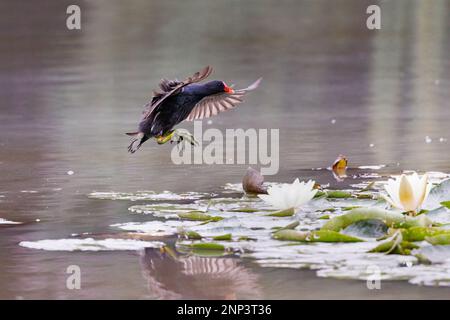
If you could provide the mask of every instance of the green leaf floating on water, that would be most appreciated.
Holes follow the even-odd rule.
[[[372,182],[371,181],[368,185],[359,191],[363,192],[368,191],[372,189],[373,189],[373,188],[375,184],[375,182],[373,181]]]
[[[388,232],[388,228],[381,220],[375,219],[368,219],[364,220],[358,221],[350,225],[341,231],[344,234],[353,236],[361,238],[379,238],[385,236]]]
[[[327,198],[348,198],[352,197],[352,194],[350,192],[338,190],[328,190],[330,191],[326,191],[325,195],[326,193]]]
[[[438,235],[425,238],[426,241],[433,245],[450,245],[450,232],[447,233]]]
[[[202,239],[202,236],[198,233],[194,231],[187,231],[180,233],[180,235],[188,239],[189,239],[195,240]]]
[[[257,241],[257,239],[256,238],[252,238],[247,236],[242,236],[238,238],[238,241]]]
[[[352,197],[352,194],[349,192],[340,190],[336,190],[320,191],[320,190],[315,194],[314,198],[322,198],[320,197],[335,198],[337,199],[342,198],[348,198]]]
[[[273,238],[278,240],[289,241],[312,242],[359,242],[364,241],[355,237],[350,236],[342,234],[338,232],[326,230],[321,230],[306,232],[285,229],[278,231],[273,234]]]
[[[289,224],[284,227],[279,228],[279,230],[289,230],[294,229],[300,224],[299,221],[295,221]]]
[[[229,232],[229,234],[226,234],[213,237],[213,240],[220,241],[228,241],[232,240],[232,236]]]
[[[268,215],[268,216],[281,217],[286,217],[294,215],[295,211],[294,208],[290,208],[288,209],[287,209],[279,211],[269,214]]]
[[[407,241],[422,241],[429,237],[434,237],[439,235],[443,235],[447,234],[450,235],[450,230],[441,229],[433,227],[411,227],[411,228],[403,230],[402,231],[402,235],[404,240]]]
[[[361,206],[351,206],[347,207],[344,207],[340,210],[345,211],[349,211],[357,208],[361,208]]]
[[[439,184],[433,187],[428,195],[426,200],[423,206],[423,208],[430,210],[436,209],[437,208],[441,206],[445,206],[442,202],[446,203],[450,201],[450,179],[448,179],[443,181]]]
[[[326,230],[339,231],[356,222],[371,219],[377,219],[383,221],[388,227],[403,228],[408,228],[416,226],[420,226],[424,227],[431,226],[432,223],[430,219],[424,215],[417,217],[412,217],[406,216],[400,213],[390,211],[377,208],[356,208],[343,215],[335,217],[330,220],[323,225],[322,230]]]
[[[195,243],[188,245],[186,245],[190,248],[200,250],[210,250],[223,251],[227,248],[221,244],[215,243],[207,243],[201,242],[203,243]]]
[[[391,240],[382,243],[373,249],[368,252],[375,253],[397,254],[404,255],[409,255],[411,254],[411,250],[420,248],[419,247],[419,246],[407,241],[402,241],[398,243],[397,244],[395,240]]]
[[[404,255],[410,255],[412,249],[418,249],[419,247],[412,242],[404,241],[402,233],[397,230],[393,237],[388,241],[384,242],[368,252],[375,253],[397,254]]]
[[[447,208],[450,209],[450,201],[444,201],[440,203],[442,206]]]
[[[194,221],[219,221],[223,219],[222,217],[216,216],[212,216],[205,213],[201,211],[189,211],[191,212],[183,213],[179,213],[178,216],[183,219]]]

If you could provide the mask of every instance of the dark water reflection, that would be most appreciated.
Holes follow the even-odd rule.
[[[70,1],[43,1],[35,2],[3,1],[0,6],[0,196],[0,217],[27,223],[0,229],[0,298],[152,298],[136,253],[62,253],[42,252],[18,247],[18,241],[65,237],[73,233],[108,233],[110,224],[145,218],[126,215],[129,203],[89,200],[85,195],[95,190],[133,191],[147,189],[158,191],[218,190],[225,183],[239,181],[247,166],[176,166],[170,162],[170,146],[147,145],[133,157],[126,153],[128,139],[122,134],[134,128],[143,105],[160,77],[184,77],[208,63],[215,67],[214,76],[242,87],[262,75],[264,79],[261,89],[250,97],[242,108],[213,119],[212,128],[280,128],[280,173],[269,180],[288,181],[297,176],[327,182],[329,177],[309,169],[328,166],[340,152],[349,157],[352,166],[372,164],[392,164],[391,171],[406,169],[450,171],[450,141],[449,127],[450,3],[444,0],[382,2],[382,31],[370,31],[365,28],[365,8],[376,1],[245,1],[192,1],[77,1],[82,9],[82,31],[68,31],[65,27],[65,11]],[[413,287],[406,284],[388,284],[378,293],[369,292],[361,282],[318,279],[310,271],[261,269],[244,260],[248,274],[254,274],[263,298],[356,297],[443,297],[443,289]],[[83,290],[73,292],[65,288],[65,268],[70,264],[79,264],[83,271]],[[426,135],[433,140],[425,144]]]

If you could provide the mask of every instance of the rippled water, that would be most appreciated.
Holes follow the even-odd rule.
[[[170,162],[170,147],[148,143],[132,157],[125,151],[129,140],[122,134],[135,128],[141,109],[161,77],[185,77],[208,63],[215,67],[214,77],[243,87],[260,76],[264,77],[262,86],[239,109],[216,117],[208,127],[224,128],[280,128],[280,173],[267,180],[290,183],[294,177],[311,178],[339,189],[356,182],[349,179],[337,184],[328,171],[310,169],[327,167],[341,152],[349,158],[351,166],[388,164],[379,173],[397,173],[404,169],[450,172],[449,87],[449,1],[399,1],[383,3],[382,31],[368,31],[365,27],[365,9],[370,2],[356,0],[333,4],[329,1],[250,1],[230,5],[224,1],[195,1],[189,4],[172,1],[111,1],[79,2],[82,9],[82,31],[68,31],[65,27],[65,11],[69,1],[43,1],[33,3],[8,1],[0,3],[0,218],[21,223],[0,225],[0,298],[154,298],[160,283],[181,289],[180,297],[217,297],[215,288],[222,288],[220,298],[249,297],[276,298],[369,298],[378,297],[431,298],[448,296],[448,289],[413,286],[404,282],[384,282],[382,291],[368,291],[364,281],[317,278],[314,271],[259,267],[250,259],[185,260],[180,264],[168,263],[166,258],[150,267],[148,261],[160,258],[158,251],[47,252],[18,246],[21,241],[70,238],[72,234],[110,234],[118,231],[110,225],[153,220],[149,216],[131,213],[127,208],[144,202],[98,200],[87,197],[93,192],[135,193],[140,190],[219,193],[223,184],[240,182],[247,165],[221,166],[176,166]],[[201,287],[205,277],[195,276],[195,269],[188,265],[215,265],[221,270],[232,270],[229,278],[211,279],[205,288],[182,293],[185,289]],[[82,290],[66,290],[67,265],[79,265],[82,271]],[[168,292],[161,292],[159,297],[170,297]]]

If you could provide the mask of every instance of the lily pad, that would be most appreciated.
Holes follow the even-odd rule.
[[[187,238],[187,239],[198,240],[202,239],[202,236],[198,233],[194,231],[185,231],[180,233],[180,236]]]
[[[190,247],[190,248],[200,250],[210,250],[223,251],[226,249],[224,245],[217,243],[194,243],[187,246]]]
[[[441,234],[438,235],[425,238],[426,241],[433,245],[450,245],[450,231],[449,233]]]
[[[338,199],[344,198],[348,198],[352,197],[352,194],[350,192],[338,190],[328,190],[330,191],[326,191],[325,195],[326,193],[327,198],[340,198]]]
[[[218,241],[228,241],[232,240],[232,234],[228,233],[228,234],[221,235],[213,237],[213,240]]]
[[[450,179],[447,179],[432,188],[423,206],[424,209],[426,209],[430,210],[435,209],[441,206],[444,206],[440,203],[450,201]]]
[[[363,238],[378,238],[383,236],[387,234],[388,229],[387,225],[380,220],[374,219],[370,219],[368,220],[364,220],[358,221],[350,225],[343,230],[342,233],[353,236]]]
[[[413,218],[396,212],[375,208],[358,208],[349,211],[349,212],[343,215],[335,217],[325,223],[322,229],[325,230],[339,231],[358,221],[375,219],[383,221],[388,227],[407,228],[415,226],[431,226],[432,223],[430,219],[423,215]]]
[[[273,234],[273,238],[278,240],[289,241],[312,242],[359,242],[363,240],[350,236],[336,232],[327,230],[321,230],[308,232],[304,232],[293,230],[280,230]]]
[[[223,219],[222,217],[218,216],[212,216],[205,213],[201,211],[189,211],[191,212],[183,213],[179,213],[178,216],[182,219],[184,219],[192,221],[219,221]]]
[[[418,246],[410,242],[404,241],[402,241],[398,243],[395,242],[395,240],[391,240],[382,243],[373,249],[368,252],[377,253],[396,254],[405,255],[409,255],[411,254],[411,250],[420,248]]]
[[[425,246],[414,252],[414,253],[422,255],[432,263],[443,263],[450,262],[450,245],[440,245],[438,246]]]
[[[450,201],[444,201],[440,203],[442,206],[447,208],[450,209]]]
[[[289,209],[278,211],[267,215],[267,216],[280,217],[288,217],[294,215],[295,211],[294,208],[289,208]]]
[[[413,227],[408,229],[402,230],[402,235],[404,240],[407,241],[422,241],[426,239],[428,237],[432,237],[443,234],[450,234],[450,230],[446,230],[438,228],[432,227]]]

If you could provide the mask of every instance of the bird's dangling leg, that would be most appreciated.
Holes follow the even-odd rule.
[[[174,134],[174,130],[172,130],[170,131],[164,135],[156,136],[156,140],[158,144],[164,144],[168,142],[169,141],[171,141]]]
[[[195,138],[188,130],[184,129],[175,129],[173,133],[173,138],[172,136],[171,142],[175,142],[178,144],[182,142],[185,142],[191,144],[192,146],[196,146],[199,144],[198,143]]]

